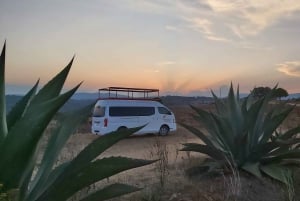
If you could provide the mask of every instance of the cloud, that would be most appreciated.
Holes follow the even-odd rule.
[[[290,76],[299,77],[300,77],[300,61],[288,61],[277,65],[278,67],[277,69],[278,71]]]
[[[165,28],[166,30],[173,31],[180,31],[180,29],[178,27],[169,25],[166,25]]]
[[[189,23],[189,27],[200,33],[202,33],[205,38],[209,40],[225,42],[228,42],[229,40],[223,37],[219,36],[214,32],[213,28],[213,24],[210,20],[202,18],[185,18],[185,20]]]
[[[206,0],[206,4],[212,9],[211,14],[215,16],[214,22],[221,20],[231,29],[232,33],[241,38],[258,34],[265,29],[277,23],[282,19],[290,17],[292,13],[300,12],[300,1],[287,0],[285,1],[264,1],[250,0],[246,1],[236,0]]]
[[[182,31],[184,28],[196,31],[209,40],[224,42],[236,41],[237,39],[244,40],[248,38],[259,34],[268,28],[274,26],[287,19],[300,18],[295,14],[300,11],[300,1],[291,0],[279,1],[237,0],[153,0],[142,0],[138,1],[124,0],[126,3],[121,6],[129,6],[130,8],[140,12],[145,12],[174,18],[174,24],[169,24],[164,28],[174,31],[178,30],[178,23]]]
[[[172,65],[176,64],[176,62],[172,61],[160,61],[162,62],[158,62],[157,65],[161,67]]]

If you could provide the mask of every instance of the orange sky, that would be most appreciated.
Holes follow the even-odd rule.
[[[34,0],[23,1],[11,0],[0,0],[0,41],[7,40],[7,83],[15,88],[8,88],[8,93],[14,93],[18,86],[23,89],[34,84],[39,77],[43,84],[63,68],[76,53],[76,58],[66,86],[71,87],[83,80],[81,91],[96,92],[98,88],[110,86],[137,87],[159,88],[163,93],[183,95],[202,95],[211,89],[218,90],[227,88],[231,81],[236,85],[240,85],[242,91],[246,93],[255,86],[273,86],[277,83],[291,93],[300,92],[300,61],[298,39],[300,32],[299,19],[300,3],[291,0],[262,2],[254,0],[244,2],[229,0],[178,0],[172,1],[168,0],[114,1],[96,1],[46,0],[42,1]]]

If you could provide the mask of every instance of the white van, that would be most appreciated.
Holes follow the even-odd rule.
[[[176,131],[176,123],[174,114],[167,107],[160,103],[157,99],[146,97],[141,97],[135,98],[131,97],[119,96],[111,97],[111,93],[109,93],[109,97],[104,98],[100,98],[95,105],[93,113],[92,122],[92,133],[102,135],[104,135],[114,131],[142,126],[144,126],[142,129],[135,133],[137,135],[152,133],[157,133],[161,135],[167,135],[171,131]],[[118,87],[119,90],[127,90],[131,90],[129,91],[132,95],[132,89],[135,92],[140,92],[141,89],[137,88],[122,88]],[[105,88],[105,89],[111,91],[116,89],[116,87]],[[142,91],[146,93],[148,91]],[[145,90],[150,90],[148,89],[142,89]]]

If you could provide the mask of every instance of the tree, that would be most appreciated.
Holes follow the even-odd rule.
[[[264,87],[260,86],[262,87],[256,87],[251,91],[251,95],[252,94],[254,98],[262,98],[266,96],[266,94],[268,94],[271,90],[271,88],[269,87]],[[287,91],[285,89],[281,88],[276,88],[273,94],[273,98],[278,98],[285,97],[289,95]]]

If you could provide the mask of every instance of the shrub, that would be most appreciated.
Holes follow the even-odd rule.
[[[5,105],[5,84],[4,80],[5,62],[5,43],[0,58],[0,159],[0,182],[3,186],[4,192],[14,192],[13,200],[22,201],[62,201],[66,200],[78,191],[96,182],[109,177],[120,172],[152,163],[153,161],[134,159],[123,157],[112,157],[97,159],[98,155],[120,140],[130,135],[140,128],[132,129],[121,132],[116,132],[97,139],[87,146],[72,160],[56,166],[55,162],[66,141],[76,128],[79,123],[87,117],[91,110],[92,105],[71,113],[65,114],[59,117],[60,124],[52,131],[40,163],[37,167],[37,155],[43,151],[39,145],[44,134],[45,129],[55,114],[59,109],[76,91],[80,84],[65,93],[60,95],[60,93],[72,64],[73,60],[58,74],[50,81],[36,94],[39,80],[34,86],[14,107],[6,116]],[[139,190],[139,188],[124,184],[112,184],[101,189],[83,198],[84,201],[103,200]]]
[[[300,131],[300,126],[283,132],[278,131],[279,126],[292,110],[295,107],[284,103],[278,104],[277,103],[271,104],[270,102],[277,90],[277,86],[270,90],[266,95],[259,99],[253,98],[251,94],[246,98],[241,101],[238,88],[235,96],[232,84],[231,85],[227,99],[220,99],[212,92],[214,98],[216,109],[215,113],[207,111],[191,106],[197,113],[196,118],[203,123],[205,129],[208,135],[202,130],[183,124],[183,126],[201,139],[204,144],[190,143],[184,144],[183,151],[193,151],[202,153],[207,155],[213,160],[203,164],[204,169],[211,171],[221,167],[224,168],[231,166],[241,169],[260,177],[264,173],[273,178],[285,183],[287,183],[285,175],[288,167],[298,165],[300,156],[299,144],[300,140],[297,135]]]

